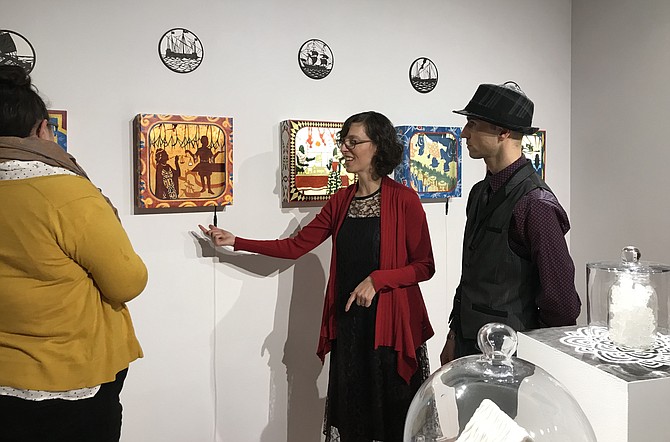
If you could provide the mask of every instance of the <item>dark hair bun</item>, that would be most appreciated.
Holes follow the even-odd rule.
[[[24,69],[18,66],[0,66],[0,136],[10,136],[24,138],[30,136],[37,123],[49,118],[45,104],[32,83],[30,78]]]
[[[30,77],[22,67],[18,66],[2,65],[4,66],[0,66],[0,84],[8,86],[22,87],[31,88],[31,81]]]

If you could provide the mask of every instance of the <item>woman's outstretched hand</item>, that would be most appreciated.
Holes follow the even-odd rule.
[[[219,228],[211,224],[210,223],[209,229],[201,225],[197,225],[203,233],[211,238],[212,242],[217,246],[234,246],[235,236],[230,232]]]
[[[351,305],[352,305],[355,301],[357,305],[369,308],[376,293],[373,282],[372,278],[369,276],[360,283],[358,285],[351,293],[345,308],[345,311],[349,311]]]

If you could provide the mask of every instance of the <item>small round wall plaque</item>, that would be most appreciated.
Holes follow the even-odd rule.
[[[332,51],[326,43],[317,39],[312,39],[305,42],[301,47],[299,51],[298,58],[299,65],[303,73],[310,78],[315,79],[321,79],[326,77],[332,71],[334,62]]]
[[[197,36],[187,29],[181,28],[173,28],[165,33],[160,39],[158,49],[160,58],[165,66],[174,72],[181,73],[189,73],[198,68],[202,61],[204,55],[204,51],[202,43]]]
[[[427,93],[433,90],[437,84],[438,80],[438,72],[435,64],[430,59],[423,57],[419,57],[410,65],[409,76],[410,82],[413,88],[418,92],[423,93]]]
[[[24,67],[26,73],[30,73],[34,67],[36,58],[34,48],[28,40],[20,34],[10,30],[0,30],[0,65],[12,65]]]

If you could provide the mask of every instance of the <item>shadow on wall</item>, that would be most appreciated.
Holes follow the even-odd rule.
[[[271,370],[269,404],[269,421],[261,436],[260,442],[313,442],[321,439],[325,398],[319,398],[317,380],[322,370],[322,365],[316,354],[326,282],[322,264],[317,254],[309,253],[295,261],[268,257],[260,255],[241,255],[215,250],[207,239],[199,239],[203,257],[216,257],[220,263],[230,265],[251,275],[264,277],[279,272],[273,330],[266,338],[259,352],[263,356],[267,350],[269,355],[268,364]],[[287,237],[298,230],[297,221],[293,221],[281,237]],[[219,326],[216,331],[218,343],[231,334]],[[243,286],[240,300],[255,295],[246,291]],[[270,303],[273,293],[262,294]],[[246,320],[249,325],[248,313],[240,312],[240,316],[247,316]],[[236,315],[233,310],[229,315]]]

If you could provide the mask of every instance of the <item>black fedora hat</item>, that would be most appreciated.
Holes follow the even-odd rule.
[[[501,127],[527,135],[538,131],[538,127],[532,127],[532,120],[534,108],[533,102],[527,97],[516,83],[510,81],[501,85],[487,84],[481,84],[468,104],[465,109],[453,112],[469,117],[483,120]]]

